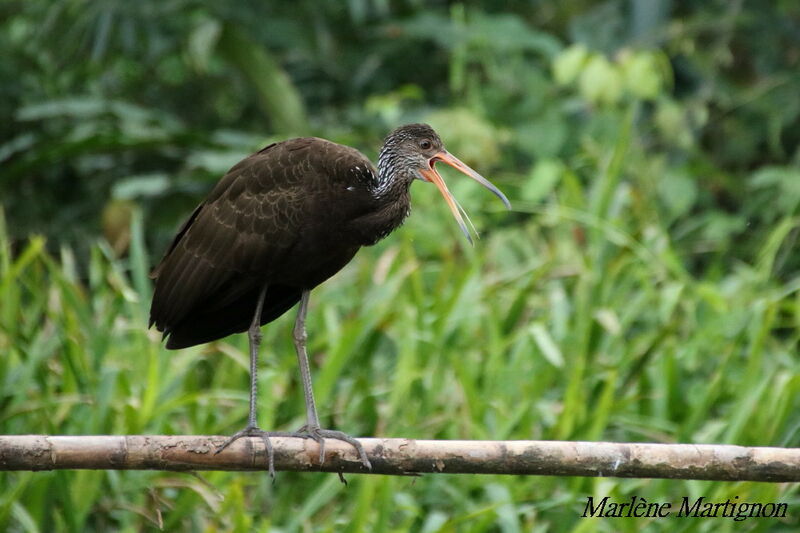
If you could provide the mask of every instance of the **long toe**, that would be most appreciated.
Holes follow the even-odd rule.
[[[216,449],[215,454],[219,454],[221,452],[234,442],[239,439],[245,437],[260,437],[262,433],[267,433],[262,430],[256,426],[247,426],[230,437],[221,445]]]
[[[275,436],[275,432],[268,432],[261,429],[256,426],[248,426],[239,431],[229,438],[220,446],[214,451],[215,455],[220,453],[231,444],[237,440],[244,437],[254,437],[259,438],[264,442],[267,452],[267,464],[270,477],[274,481],[275,477],[274,460],[274,450],[269,436]]]
[[[274,431],[264,431],[257,427],[249,426],[238,432],[225,441],[215,452],[216,455],[221,452],[231,444],[242,437],[256,437],[262,439],[267,450],[269,474],[274,479],[275,475],[274,464],[274,452],[270,437],[291,437],[312,439],[320,444],[320,464],[324,463],[325,455],[325,439],[331,439],[343,441],[354,447],[362,464],[366,469],[371,471],[372,467],[362,444],[355,438],[341,431],[323,429],[318,426],[306,425],[294,432]]]
[[[320,454],[320,463],[324,462],[324,440],[321,441],[317,439],[332,439],[347,442],[355,448],[364,467],[368,470],[372,469],[371,464],[362,445],[358,440],[347,434],[340,431],[318,428],[307,428],[308,432],[313,434],[314,436],[309,435],[309,437],[319,441],[321,447]]]

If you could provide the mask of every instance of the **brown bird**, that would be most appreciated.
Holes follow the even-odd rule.
[[[250,352],[250,399],[248,425],[225,442],[216,453],[245,435],[263,438],[268,451],[270,474],[274,476],[271,436],[293,436],[313,439],[320,443],[320,462],[324,462],[324,438],[343,440],[355,447],[365,468],[372,468],[361,444],[345,433],[321,428],[317,417],[306,350],[305,320],[310,291],[344,267],[361,247],[373,245],[401,225],[410,210],[409,186],[416,179],[436,184],[469,242],[473,242],[464,219],[470,221],[433,165],[440,161],[454,167],[492,191],[510,208],[506,196],[487,180],[446,151],[437,133],[427,124],[410,124],[394,130],[385,140],[379,154],[377,171],[368,159],[357,150],[319,138],[298,138],[271,144],[232,167],[181,227],[158,266],[152,271],[155,287],[149,322],[164,334],[167,349],[178,349],[212,341],[234,333],[248,331]],[[294,329],[294,339],[305,397],[307,423],[296,432],[263,431],[257,426],[256,413],[258,351],[261,337],[260,327],[282,315],[300,301]]]

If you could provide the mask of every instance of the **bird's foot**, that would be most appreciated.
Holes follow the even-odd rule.
[[[261,438],[265,445],[267,452],[268,471],[273,483],[275,478],[274,461],[274,450],[270,438],[272,436],[280,436],[273,432],[264,431],[256,426],[249,425],[243,429],[237,432],[216,449],[215,455],[220,453],[231,444],[242,437],[254,437]]]
[[[319,426],[305,425],[293,432],[275,431],[265,431],[255,426],[248,426],[227,439],[224,443],[215,450],[215,455],[220,453],[231,444],[242,437],[255,437],[263,439],[267,451],[269,475],[274,481],[275,477],[274,462],[274,450],[269,437],[283,437],[308,438],[317,442],[320,448],[319,459],[321,465],[325,461],[325,439],[333,439],[347,442],[355,448],[364,467],[368,470],[373,469],[362,445],[359,441],[343,432],[334,430],[323,429]]]
[[[324,429],[317,425],[312,425],[306,424],[294,432],[273,432],[269,434],[272,436],[282,436],[312,439],[318,443],[320,448],[319,457],[320,464],[324,463],[325,457],[325,439],[332,439],[346,442],[354,447],[358,454],[362,465],[368,470],[373,469],[367,456],[363,446],[358,440],[343,432],[334,430]]]

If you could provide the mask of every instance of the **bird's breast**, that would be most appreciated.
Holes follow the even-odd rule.
[[[270,281],[284,285],[294,286],[310,290],[330,278],[350,262],[361,246],[338,240],[334,237],[326,240],[313,238],[300,239],[283,258],[268,267]]]

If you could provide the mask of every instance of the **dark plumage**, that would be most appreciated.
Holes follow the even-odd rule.
[[[194,212],[175,238],[163,260],[151,275],[156,281],[150,321],[167,336],[167,348],[187,347],[246,330],[250,323],[259,289],[265,282],[269,284],[261,320],[262,325],[275,319],[298,302],[303,289],[311,289],[334,274],[350,261],[360,246],[375,242],[374,232],[383,230],[359,225],[359,218],[370,214],[377,204],[369,191],[375,178],[372,164],[358,151],[317,138],[301,138],[271,145],[235,165]],[[396,215],[381,223],[399,225],[406,212],[402,207]]]
[[[207,342],[238,332],[251,331],[251,414],[249,427],[232,439],[245,435],[266,436],[255,431],[255,375],[259,326],[274,320],[302,299],[307,302],[308,292],[344,267],[362,246],[372,245],[401,225],[410,210],[409,188],[414,178],[433,182],[439,188],[468,238],[459,207],[433,166],[438,160],[450,164],[483,184],[508,203],[504,196],[483,178],[445,151],[437,134],[425,123],[400,127],[388,136],[379,155],[378,171],[360,151],[319,138],[299,138],[271,144],[232,167],[180,229],[151,277],[156,281],[149,322],[165,335],[167,348],[177,349]],[[339,433],[319,429],[308,377],[306,396],[310,430],[300,436],[342,438]],[[296,327],[304,332],[305,305],[301,306]],[[305,357],[305,339],[296,343],[299,357]],[[262,304],[259,319],[253,315]]]

